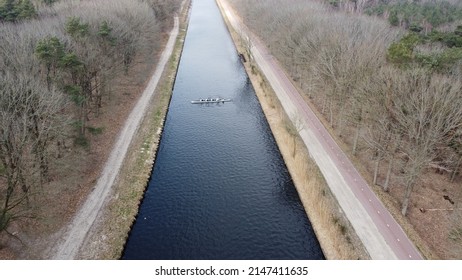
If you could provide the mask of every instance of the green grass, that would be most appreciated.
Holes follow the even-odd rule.
[[[89,148],[90,147],[90,143],[88,139],[84,135],[80,134],[74,138],[74,143],[77,147],[78,146],[85,148]]]
[[[103,133],[104,129],[104,127],[94,127],[88,126],[87,129],[92,135],[99,135]]]

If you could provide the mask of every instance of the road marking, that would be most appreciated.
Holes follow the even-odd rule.
[[[398,237],[397,241],[400,242],[400,239]]]
[[[364,191],[364,188],[361,188],[362,191]]]
[[[369,202],[371,202],[371,199],[369,199]]]
[[[386,223],[387,227],[391,227],[389,226],[391,225],[387,224]]]
[[[377,211],[378,214],[380,214],[380,211]]]
[[[411,254],[410,256],[409,254],[409,258],[412,258]]]

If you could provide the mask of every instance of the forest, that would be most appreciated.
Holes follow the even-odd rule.
[[[341,141],[348,146],[349,152],[367,171],[372,184],[379,187],[378,191],[389,196],[400,214],[408,219],[440,258],[461,258],[462,224],[459,208],[462,191],[460,187],[462,155],[462,88],[461,73],[462,11],[460,1],[348,0],[317,1],[293,0],[290,6],[279,0],[257,1],[229,0],[244,21],[264,42],[293,79],[294,83],[304,94],[306,101],[314,105]],[[394,13],[401,19],[399,25],[390,19]],[[431,28],[427,28],[426,23],[431,23]]]
[[[149,74],[155,65],[155,55],[160,50],[164,33],[170,30],[174,13],[180,6],[181,1],[153,0],[0,0],[0,234],[17,238],[17,232],[12,233],[11,226],[18,221],[34,219],[40,223],[44,219],[38,215],[47,195],[56,200],[56,195],[69,190],[70,186],[63,185],[63,180],[88,162],[101,147],[92,146],[91,139],[100,139],[110,124],[104,122],[99,126],[90,125],[114,108],[108,106],[126,93],[118,90],[121,79],[132,85],[141,85],[145,82],[136,80]],[[59,165],[67,159],[73,162],[74,169],[61,170]],[[141,62],[149,70],[142,73],[135,72]],[[84,175],[80,181],[75,182],[76,186],[84,185]],[[80,191],[77,187],[74,195]]]

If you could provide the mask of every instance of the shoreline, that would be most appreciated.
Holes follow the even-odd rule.
[[[251,81],[271,129],[298,193],[311,224],[323,251],[326,259],[371,259],[345,215],[339,211],[339,207],[335,197],[331,194],[322,174],[317,166],[311,158],[307,149],[297,133],[291,135],[289,126],[293,125],[272,89],[257,66],[252,61],[245,46],[246,43],[230,24],[222,5],[222,0],[216,0],[218,6],[232,38],[238,53],[244,55],[247,62],[243,62],[248,76]]]
[[[161,140],[164,121],[167,113],[178,68],[188,25],[191,1],[184,0],[180,17],[180,31],[175,43],[175,47],[156,90],[157,94],[149,103],[154,107],[147,112],[136,134],[127,154],[108,203],[100,213],[95,226],[90,231],[76,257],[80,259],[119,259],[123,252],[126,241],[137,215],[139,206],[142,201],[157,153],[158,144]],[[310,158],[308,151],[298,136],[295,141],[287,130],[287,122],[291,122],[268,83],[256,65],[247,62],[243,64],[255,90],[256,94],[298,193],[311,224],[319,241],[326,259],[370,259],[348,221],[338,209],[338,205],[326,184],[321,173],[314,162]],[[236,33],[229,24],[221,5],[221,0],[216,1],[238,52],[243,54],[243,48]],[[315,174],[309,181],[302,174]],[[293,145],[290,143],[295,143],[296,156],[292,156]],[[307,192],[307,184],[316,189]],[[322,205],[320,209],[313,208],[314,204]]]
[[[174,44],[172,53],[162,73],[159,83],[156,88],[154,97],[149,102],[150,109],[145,114],[129,148],[109,198],[99,215],[94,225],[90,230],[77,254],[75,259],[119,259],[123,252],[125,244],[137,215],[139,206],[142,202],[157,154],[158,146],[161,140],[164,123],[170,102],[188,25],[191,0],[184,0],[180,9],[179,20],[179,32]]]

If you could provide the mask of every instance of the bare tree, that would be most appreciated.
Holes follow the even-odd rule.
[[[87,0],[56,1],[53,5],[37,5],[37,17],[28,21],[0,24],[0,231],[8,231],[8,226],[12,220],[29,215],[31,208],[26,207],[31,193],[43,189],[36,186],[47,185],[52,167],[50,154],[56,147],[57,138],[69,138],[70,118],[79,115],[82,122],[81,132],[85,133],[85,122],[91,117],[97,117],[103,105],[103,97],[109,95],[109,85],[112,79],[120,78],[134,66],[137,57],[154,63],[156,57],[151,54],[157,50],[162,40],[162,31],[173,24],[173,15],[179,7],[181,0],[142,0],[138,1],[110,0],[91,1]],[[57,174],[63,177],[68,174]],[[74,106],[70,100],[74,100]]]
[[[451,140],[451,132],[460,127],[462,123],[462,108],[460,92],[462,88],[459,82],[446,78],[434,75],[422,70],[409,70],[399,77],[395,77],[393,87],[393,112],[400,134],[406,141],[402,143],[400,150],[406,155],[405,193],[402,206],[402,214],[406,215],[409,204],[411,193],[417,179],[421,173],[438,155],[438,145],[447,146]]]
[[[28,74],[12,74],[7,72],[0,79],[0,158],[4,170],[2,174],[6,182],[6,186],[0,188],[1,192],[0,196],[2,205],[0,209],[0,220],[5,230],[10,220],[20,216],[21,211],[13,211],[21,208],[21,204],[28,198],[31,187],[43,184],[48,175],[48,150],[54,138],[62,132],[67,125],[61,114],[65,104],[63,95],[53,89],[48,90],[47,86],[34,79]]]
[[[388,162],[383,187],[385,191],[389,190],[393,167],[399,165],[403,166],[405,188],[402,213],[406,214],[413,187],[425,168],[436,160],[454,164],[454,169],[459,169],[460,158],[455,151],[448,152],[448,144],[453,143],[460,124],[460,82],[455,74],[444,76],[419,69],[415,70],[399,69],[389,65],[385,58],[387,47],[401,34],[395,29],[391,29],[387,22],[378,19],[357,14],[354,17],[337,9],[332,9],[316,1],[293,0],[290,5],[283,5],[277,0],[257,1],[230,0],[248,25],[266,42],[272,53],[285,67],[294,80],[300,84],[301,88],[309,90],[308,94],[333,127],[343,136],[345,130],[350,129],[344,139],[351,140],[353,154],[358,150],[358,142],[363,139],[372,152],[374,163],[374,184],[378,183],[380,164],[384,160]],[[361,12],[368,1],[340,1],[351,8],[353,3],[355,8],[349,10]]]
[[[370,80],[362,86],[362,90],[366,91],[362,96],[367,97],[363,101],[364,109],[363,120],[366,132],[363,136],[363,140],[371,150],[374,161],[373,184],[378,184],[379,167],[382,160],[388,160],[388,165],[385,180],[382,186],[384,191],[388,191],[392,170],[400,140],[399,133],[395,124],[392,103],[393,97],[393,93],[390,89],[395,71],[392,67],[381,67]]]

